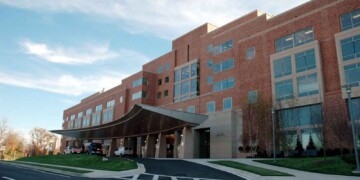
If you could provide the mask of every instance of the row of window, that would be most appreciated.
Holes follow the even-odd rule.
[[[224,71],[226,70],[234,67],[234,59],[232,58],[230,59],[228,59],[221,62],[217,64],[213,64],[213,72],[214,74],[219,72]]]
[[[214,56],[215,55],[216,55],[229,50],[232,49],[233,45],[233,40],[229,40],[217,46],[214,46],[211,44],[208,45],[208,52],[212,52]]]
[[[232,97],[228,97],[230,98],[224,98],[223,101],[223,110],[231,110],[233,105],[232,101]],[[208,101],[206,105],[207,109],[207,113],[212,113],[216,111],[216,105],[215,101],[210,101],[209,103]]]
[[[341,27],[342,31],[344,31],[355,27],[360,26],[360,9],[357,9],[355,10],[345,14],[341,15],[340,19],[341,23]]]
[[[234,78],[232,77],[227,79],[226,79],[219,82],[214,82],[213,85],[213,92],[216,92],[224,90],[231,88],[233,88],[235,83],[234,82]]]
[[[308,43],[314,40],[313,28],[312,27],[308,27],[308,28],[301,30],[295,33],[284,36],[280,38],[276,39],[275,44],[276,52],[280,52],[306,43]]]
[[[183,67],[176,70],[175,71],[174,82],[176,83],[180,81],[185,80],[192,77],[198,76],[198,64],[197,62],[190,65],[187,65]]]
[[[167,75],[164,79],[164,82],[167,83],[169,82],[169,78]],[[159,86],[162,85],[162,79],[158,79],[158,84]]]
[[[165,66],[165,70],[168,71],[170,70],[170,63],[166,63]],[[159,66],[158,69],[158,73],[162,73],[163,71],[163,66]]]
[[[177,69],[174,73],[175,73],[174,84],[174,102],[183,101],[197,96],[199,91],[199,82],[198,78],[199,76],[199,72],[198,70],[199,66],[198,62],[196,62],[188,65],[184,65],[184,66]],[[180,75],[181,72],[181,77]]]
[[[165,94],[163,96],[166,97],[169,95],[169,91],[167,90],[165,90],[163,94]],[[163,92],[159,92],[157,93],[157,97],[159,100],[162,96],[162,93]]]

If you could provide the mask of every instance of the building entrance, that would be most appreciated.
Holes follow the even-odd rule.
[[[170,135],[166,135],[166,158],[173,158],[174,156],[174,134],[168,134]]]
[[[210,158],[210,129],[202,129],[200,130],[199,131],[199,143],[200,147],[199,148],[199,157],[202,158]]]

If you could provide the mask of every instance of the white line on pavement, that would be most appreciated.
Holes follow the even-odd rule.
[[[8,177],[2,176],[3,179],[12,180],[16,180]]]
[[[47,172],[40,170],[33,169],[35,170],[33,171],[37,171],[45,174],[49,174],[58,176],[68,178],[70,178],[70,176],[62,175],[53,173]]]
[[[136,175],[132,177],[132,180],[137,180],[139,176],[140,175]]]
[[[158,180],[159,176],[158,175],[154,175],[152,180]]]

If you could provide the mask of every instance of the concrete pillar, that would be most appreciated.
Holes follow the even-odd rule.
[[[137,137],[137,150],[136,148],[137,152],[136,153],[138,157],[143,157],[142,152],[142,139],[144,138],[140,137]]]
[[[179,158],[193,158],[194,156],[194,141],[193,130],[191,128],[187,128],[185,126],[182,132],[182,138],[179,150]]]
[[[109,149],[109,150],[106,156],[109,157],[114,157],[115,155],[115,153],[114,153],[117,147],[117,145],[116,141],[117,143],[116,139],[112,139],[111,142]]]
[[[180,135],[178,131],[176,130],[174,133],[174,143],[173,156],[174,158],[178,158],[178,148],[181,141]]]
[[[148,135],[147,135],[145,147],[145,157],[149,158],[156,157],[154,156],[155,154],[155,145],[156,141],[155,137]]]
[[[163,133],[159,133],[158,136],[158,141],[156,145],[156,149],[155,158],[166,158],[166,135]]]

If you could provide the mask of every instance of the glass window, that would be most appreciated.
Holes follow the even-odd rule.
[[[168,83],[169,81],[169,77],[167,75],[164,80],[165,80],[165,83]]]
[[[360,83],[360,63],[356,63],[358,64],[353,64],[344,66],[345,79],[346,83],[347,84],[356,83]]]
[[[207,48],[208,53],[209,52],[212,52],[213,48],[213,45],[211,44],[209,44]]]
[[[134,100],[138,99],[142,97],[142,91],[138,91],[140,92],[133,93],[132,96],[132,100]]]
[[[214,64],[213,67],[213,72],[214,74],[218,72],[220,72],[221,64]]]
[[[360,98],[355,98],[357,99],[353,99],[351,100],[352,108],[352,120],[360,120]]]
[[[280,59],[274,60],[274,68],[275,74],[274,72],[274,77],[277,78],[285,76],[290,75],[292,74],[291,57],[289,56],[285,57]]]
[[[216,92],[221,90],[221,82],[217,82],[213,83],[213,92]]]
[[[194,113],[195,113],[195,106],[188,106],[187,108],[187,112]]]
[[[213,64],[213,60],[208,60],[207,63],[207,67],[210,68],[211,68]]]
[[[286,80],[277,82],[275,83],[276,95],[276,99],[278,100],[282,100],[289,99],[293,98],[294,93],[293,92],[293,82],[291,78],[290,80]]]
[[[110,111],[105,111],[103,114],[103,123],[102,124],[109,122],[111,122],[113,119],[113,110],[108,110]]]
[[[123,101],[123,96],[120,96],[120,103],[124,102]]]
[[[309,28],[304,29],[294,33],[295,34],[290,34],[277,39],[275,41],[276,52],[284,51],[284,50],[310,42],[314,40],[313,32],[313,28],[311,27],[307,27]]]
[[[223,110],[231,110],[232,108],[232,98],[230,97],[231,98],[227,98],[223,99]]]
[[[314,104],[316,105],[312,105],[287,109],[280,110],[278,114],[279,122],[284,124],[284,127],[291,127],[307,125],[320,124],[322,123],[322,109],[321,104]]]
[[[189,81],[184,81],[186,82],[182,82],[181,85],[181,95],[186,94],[190,93],[189,92]]]
[[[190,77],[189,66],[184,66],[186,67],[181,68],[181,80],[184,80]]]
[[[343,60],[345,61],[357,58],[360,58],[360,35],[357,35],[352,37],[344,39],[340,41],[342,53]]]
[[[299,97],[314,95],[315,94],[319,94],[319,87],[317,77],[317,73],[312,74],[303,76],[297,77],[297,81],[298,87]]]
[[[165,70],[168,71],[170,70],[170,63],[166,63],[165,66]]]
[[[115,100],[110,100],[112,101],[108,101],[107,104],[107,108],[112,107],[115,105]]]
[[[180,69],[179,69],[175,71],[174,82],[176,82],[180,81]]]
[[[147,98],[148,94],[146,91],[143,91],[142,94],[142,98]]]
[[[75,115],[73,115],[75,114],[71,115],[70,120],[74,120],[75,119]]]
[[[168,96],[168,92],[170,91],[166,90],[164,92],[164,97],[167,97]]]
[[[214,64],[213,67],[213,73],[215,73],[223,71],[231,68],[234,67],[234,59],[230,58],[232,59],[228,59],[217,64]]]
[[[162,79],[158,79],[158,85],[161,85],[162,83]]]
[[[92,109],[90,108],[86,110],[86,115],[90,115],[92,113]]]
[[[212,84],[213,82],[213,76],[208,76],[207,79],[207,84]]]
[[[215,112],[216,108],[215,101],[210,101],[212,102],[207,102],[207,113]]]
[[[234,78],[228,78],[230,79],[226,79],[222,81],[213,83],[213,92],[215,92],[231,88],[235,87],[234,86]]]
[[[313,49],[298,53],[295,54],[296,66],[296,72],[302,72],[308,70],[317,68],[316,67],[315,57],[315,53],[314,49]]]
[[[174,96],[176,97],[180,96],[180,84],[175,84],[174,87]]]
[[[257,102],[257,95],[258,97],[257,92],[256,90],[252,91],[249,91],[248,94],[248,102],[249,104],[253,104]]]
[[[158,68],[158,73],[162,73],[163,72],[163,68],[164,67],[160,66]]]
[[[341,26],[342,31],[344,31],[355,27],[360,26],[360,9],[357,9],[353,11],[342,15],[340,16]]]
[[[161,92],[158,92],[157,95],[157,99],[160,99],[161,97]]]
[[[246,60],[250,60],[255,58],[255,48],[253,47],[249,48],[246,50]]]
[[[96,113],[97,112],[102,110],[102,104],[98,105],[97,105],[95,109]]]
[[[191,77],[193,77],[197,75],[197,67],[198,67],[197,63],[195,63],[191,65]]]
[[[96,113],[92,115],[92,126],[100,125],[101,117],[101,113]]]
[[[77,118],[82,118],[83,114],[83,112],[79,112]]]
[[[191,87],[190,92],[196,92],[197,90],[197,79],[191,79]]]
[[[134,88],[141,85],[143,81],[143,79],[141,78],[139,79],[138,79],[134,81],[133,82],[133,86],[132,84],[133,88]]]

